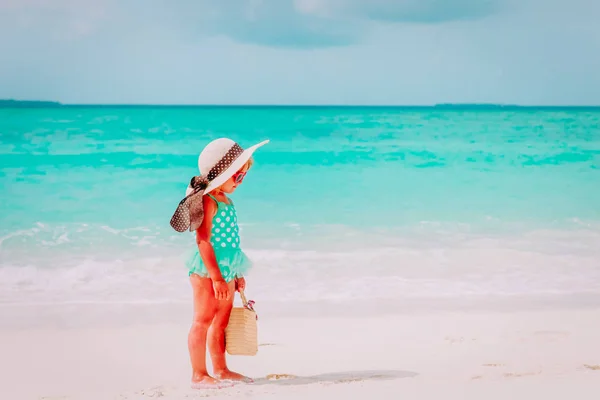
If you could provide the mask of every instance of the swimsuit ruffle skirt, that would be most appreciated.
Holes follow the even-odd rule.
[[[211,243],[214,249],[217,262],[222,275],[225,281],[229,282],[237,277],[243,277],[252,266],[252,262],[240,248],[239,228],[237,222],[237,215],[233,203],[229,204],[217,201],[214,197],[209,195],[217,203],[218,209],[212,221],[211,239]],[[186,263],[189,275],[196,274],[202,277],[210,277],[197,247],[187,258]]]

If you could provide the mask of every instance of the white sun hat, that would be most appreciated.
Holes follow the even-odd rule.
[[[228,138],[220,138],[212,141],[203,149],[198,158],[198,166],[200,175],[208,177],[209,183],[203,194],[207,194],[222,185],[244,166],[258,148],[268,143],[270,140],[265,140],[246,149],[241,148],[236,142]],[[186,196],[192,193],[193,189],[189,184],[186,191]],[[210,174],[216,174],[212,180]],[[216,171],[211,171],[216,167]],[[221,166],[216,165],[221,163]]]
[[[203,202],[203,196],[219,187],[240,170],[258,148],[270,142],[266,140],[248,148],[244,149],[231,139],[225,138],[219,138],[209,143],[200,154],[198,158],[199,176],[194,176],[188,185],[185,198],[181,200],[170,221],[171,226],[178,232],[191,231],[198,229],[204,217]]]

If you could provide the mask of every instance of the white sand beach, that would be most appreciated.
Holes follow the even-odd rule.
[[[285,315],[285,308],[265,307],[259,321],[260,350],[256,357],[229,357],[231,368],[255,378],[255,382],[218,390],[198,391],[189,388],[190,371],[186,343],[188,324],[187,307],[175,307],[178,311],[163,314],[165,322],[147,306],[146,312],[119,306],[103,314],[90,306],[79,306],[61,314],[53,307],[0,308],[3,323],[0,332],[0,399],[85,399],[181,399],[207,397],[274,399],[399,399],[597,399],[600,392],[600,309],[590,306],[553,308],[491,309],[475,308],[403,311],[380,314],[362,307],[339,306],[346,312],[329,312],[324,308]],[[144,319],[123,319],[125,311],[148,316]]]

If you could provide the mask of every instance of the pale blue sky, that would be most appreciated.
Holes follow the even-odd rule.
[[[600,0],[176,0],[0,0],[0,98],[56,100],[67,103],[239,104],[430,104],[444,102],[485,102],[523,104],[600,104]]]

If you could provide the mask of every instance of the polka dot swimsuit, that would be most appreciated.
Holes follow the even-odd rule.
[[[211,233],[211,242],[216,251],[217,248],[239,248],[240,243],[239,230],[235,209],[232,204],[217,202],[218,206],[218,210],[213,220],[213,225]]]
[[[210,240],[213,247],[219,268],[224,279],[228,282],[237,277],[242,277],[252,266],[251,262],[240,247],[240,241],[239,230],[236,211],[234,205],[218,201],[213,196],[209,195],[218,205],[217,211],[212,221],[211,238]],[[207,270],[196,246],[186,263],[189,274],[193,273],[203,277],[210,277]]]

